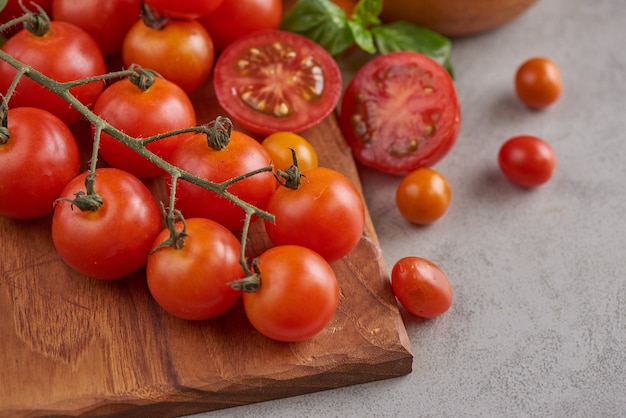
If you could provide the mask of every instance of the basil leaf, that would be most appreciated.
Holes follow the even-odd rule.
[[[373,55],[377,51],[373,36],[371,32],[363,26],[353,21],[347,21],[352,33],[355,43],[363,50]]]
[[[9,0],[0,0],[0,11],[2,11],[6,5],[8,1]]]
[[[360,0],[355,7],[352,18],[355,22],[359,24],[364,28],[374,25],[378,25],[381,23],[378,17],[382,10],[383,0]]]
[[[337,55],[344,51],[356,41],[345,12],[329,0],[300,0],[287,14],[281,22],[280,29],[296,33],[304,36],[316,42],[326,49],[332,55]]]
[[[431,57],[444,66],[451,76],[455,76],[450,60],[452,45],[450,39],[425,28],[401,21],[391,23],[377,26],[370,28],[379,52],[382,54],[395,51],[414,51],[422,53]]]

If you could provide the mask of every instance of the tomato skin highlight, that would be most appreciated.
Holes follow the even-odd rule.
[[[548,107],[558,100],[561,94],[562,88],[562,81],[559,68],[554,62],[547,58],[543,57],[535,57],[524,62],[518,69],[515,75],[515,90],[518,97],[524,104],[533,109],[542,109]]]
[[[217,99],[230,118],[246,130],[259,135],[268,135],[274,132],[283,131],[298,133],[316,124],[330,114],[338,102],[342,88],[341,72],[334,58],[318,44],[300,35],[280,30],[262,30],[245,36],[232,43],[223,51],[215,64],[213,82]]]
[[[302,171],[303,176],[298,190],[281,186],[277,188],[267,206],[267,210],[275,216],[275,222],[265,221],[265,229],[274,245],[299,245],[314,250],[329,262],[333,262],[348,254],[359,242],[363,234],[365,219],[365,207],[360,193],[349,179],[337,171],[326,167],[319,167]]]
[[[0,215],[20,219],[31,219],[46,215],[54,210],[54,202],[59,196],[67,183],[79,174],[80,164],[80,152],[74,136],[68,127],[57,117],[43,109],[28,107],[10,108],[7,116],[10,139],[5,145],[0,144]]]
[[[103,199],[103,204],[96,212],[88,211],[84,212],[73,206],[70,202],[61,200],[56,203],[52,221],[52,238],[55,246],[62,259],[70,266],[84,275],[103,280],[113,280],[122,278],[136,271],[145,265],[148,255],[156,236],[162,231],[162,217],[159,205],[147,187],[136,178],[126,172],[113,168],[100,168],[96,170],[95,190]],[[87,173],[82,173],[67,184],[61,196],[67,199],[73,199],[78,191],[85,189],[84,183]]]
[[[550,144],[540,138],[529,135],[521,135],[508,139],[501,147],[498,154],[498,164],[503,174],[513,183],[523,187],[530,188],[538,186],[547,182],[552,176],[557,164],[556,155]]]
[[[427,56],[416,52],[402,51],[381,55],[367,62],[355,75],[348,85],[342,100],[339,121],[341,129],[357,160],[363,164],[390,174],[405,175],[419,168],[431,166],[445,156],[455,144],[461,125],[461,110],[453,81],[443,66]]]
[[[419,168],[402,179],[396,190],[396,204],[400,212],[406,219],[415,224],[422,225],[430,224],[436,221],[444,215],[448,208],[451,198],[451,190],[448,181],[442,174],[435,170],[430,168]]]
[[[185,219],[187,236],[183,248],[179,249],[168,246],[159,248],[149,256],[146,267],[147,282],[150,292],[159,305],[173,316],[188,320],[203,320],[216,317],[226,312],[239,300],[242,293],[227,284],[246,276],[239,262],[240,244],[237,238],[228,229],[213,221],[201,218]],[[169,238],[170,234],[166,227],[155,239],[153,247],[156,248]],[[177,230],[182,230],[182,223],[178,222],[176,226]]]
[[[277,246],[267,250],[256,259],[261,278],[261,285],[259,291],[243,294],[244,309],[251,324],[262,334],[277,341],[292,342],[302,341],[313,337],[323,330],[333,317],[339,301],[339,286],[333,269],[320,255],[309,249],[298,246]]]
[[[423,318],[434,318],[448,311],[452,303],[453,297],[453,292],[448,278],[438,266],[430,261],[420,257],[410,256],[398,260],[393,266],[391,275],[392,289],[396,297],[405,309],[413,315]]]

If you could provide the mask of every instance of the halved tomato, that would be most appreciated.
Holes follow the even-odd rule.
[[[461,114],[454,83],[445,68],[428,56],[415,52],[403,51],[381,55],[368,62],[357,72],[347,87],[341,104],[340,125],[345,138],[352,148],[354,156],[363,164],[391,174],[405,175],[419,168],[432,165],[441,159],[453,146],[460,130]]]
[[[216,64],[214,71],[214,87],[218,101],[231,118],[245,129],[256,134],[266,135],[279,131],[300,132],[323,120],[335,107],[340,97],[342,86],[341,73],[337,64],[330,54],[319,45],[305,37],[289,32],[274,29],[256,32],[242,38],[229,45],[222,53]]]

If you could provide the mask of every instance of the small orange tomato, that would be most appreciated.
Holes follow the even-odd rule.
[[[447,211],[451,198],[451,190],[448,181],[442,174],[435,170],[430,168],[421,168],[412,172],[402,179],[396,191],[396,204],[401,214],[408,220],[413,223],[420,225],[424,225],[432,223],[440,218]]]
[[[559,98],[562,88],[562,82],[559,68],[554,62],[547,58],[541,57],[537,57],[528,60],[521,65],[518,69],[515,76],[515,88],[517,95],[522,102],[531,108],[540,109],[547,107],[552,104]]]
[[[397,299],[407,311],[416,316],[424,318],[433,318],[446,312],[451,307],[453,296],[452,288],[447,276],[437,265],[426,259],[412,256],[400,259],[394,266],[391,273],[392,289]]]
[[[284,170],[293,165],[293,157],[291,149],[295,151],[299,169],[302,171],[310,168],[314,168],[318,166],[318,156],[312,144],[303,137],[297,134],[290,132],[277,132],[268,136],[262,141],[262,145],[270,155],[275,170]]]

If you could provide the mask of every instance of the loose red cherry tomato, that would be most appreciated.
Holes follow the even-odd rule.
[[[392,289],[397,299],[407,311],[416,316],[424,318],[433,318],[447,312],[452,303],[453,293],[448,277],[437,265],[428,260],[412,256],[403,258],[396,262],[391,272]]]
[[[105,56],[109,57],[121,52],[123,40],[127,32],[136,22],[140,13],[140,0],[83,0],[79,1],[71,0],[53,0],[52,16],[54,20],[72,23],[82,28],[92,36],[100,46]]]
[[[402,179],[396,190],[396,204],[401,214],[408,220],[413,223],[420,225],[426,225],[434,222],[443,216],[447,210],[451,199],[451,190],[448,181],[440,172],[430,168],[421,168],[414,171]]]
[[[232,119],[244,128],[254,133],[265,135],[279,131],[300,132],[324,119],[335,107],[340,95],[342,86],[340,69],[334,59],[318,44],[302,36],[293,33],[277,30],[266,30],[255,32],[236,41],[224,50],[217,61],[214,72],[214,84],[216,96],[221,105]]]
[[[28,65],[59,82],[73,81],[106,73],[106,63],[100,47],[86,31],[70,23],[52,21],[46,35],[39,36],[23,29],[12,37],[2,46],[2,50],[23,63]],[[11,107],[38,107],[53,113],[69,126],[81,119],[82,115],[61,98],[48,89],[23,76],[10,100]],[[103,90],[105,83],[101,81],[76,86],[70,89],[71,93],[85,105],[91,106]],[[4,61],[0,61],[0,93],[4,95],[7,91],[17,73],[16,69]]]
[[[145,0],[145,4],[159,14],[167,17],[181,19],[196,19],[214,11],[222,2],[222,0],[186,0],[182,1],[162,0]]]
[[[180,129],[196,126],[195,110],[191,101],[185,92],[175,84],[156,76],[154,84],[144,91],[127,79],[120,80],[109,86],[98,99],[94,106],[94,112],[115,127],[134,138],[139,139]],[[100,152],[102,159],[111,166],[124,170],[138,177],[145,178],[163,174],[163,170],[108,134],[103,133],[101,137]],[[178,134],[148,144],[146,148],[166,160],[170,158],[177,145],[191,134]]]
[[[330,262],[336,261],[347,254],[357,245],[363,234],[365,218],[363,201],[360,193],[349,179],[337,171],[329,168],[319,167],[303,171],[299,188],[279,187],[271,198],[266,209],[275,216],[275,222],[265,221],[265,229],[272,242],[276,245],[285,245],[290,244],[303,246],[314,250]]]
[[[146,267],[147,282],[150,292],[160,306],[174,316],[189,320],[201,320],[213,318],[222,314],[231,308],[240,298],[241,292],[228,285],[228,283],[245,277],[240,261],[240,242],[228,229],[213,221],[201,218],[194,218],[185,220],[185,236],[182,248],[160,245],[170,237],[170,231],[166,228],[158,235],[154,243],[155,251],[149,256]],[[179,231],[183,231],[183,222],[178,222],[175,227]]]
[[[162,28],[152,29],[141,18],[129,29],[124,40],[122,54],[124,66],[128,67],[133,64],[137,64],[155,71],[164,78],[178,85],[187,93],[194,91],[206,81],[213,67],[214,61],[214,47],[210,36],[201,24],[194,20],[169,20]]]
[[[57,251],[65,262],[80,273],[95,278],[105,280],[120,279],[136,271],[144,265],[156,237],[162,231],[162,215],[158,204],[148,188],[139,180],[126,172],[113,168],[101,168],[96,170],[95,191],[101,196],[103,203],[96,211],[80,210],[68,201],[60,200],[56,204],[52,221],[52,238]],[[60,196],[65,199],[74,199],[79,190],[85,193],[85,179],[88,173],[83,173],[68,183]]]
[[[533,187],[538,186],[546,182],[551,178],[556,167],[556,155],[550,144],[538,137],[527,135],[521,135],[510,139],[505,142],[499,150],[498,159],[499,166],[504,175],[512,182],[518,185],[526,187]]]
[[[261,144],[267,151],[271,158],[275,170],[284,170],[294,164],[292,150],[295,152],[297,160],[298,166],[301,170],[318,167],[318,156],[312,144],[303,137],[297,134],[290,132],[277,132],[270,135],[263,140]]]
[[[182,142],[171,157],[171,163],[199,177],[216,183],[220,183],[270,165],[270,158],[264,148],[253,138],[239,131],[232,131],[230,141],[226,147],[218,150],[208,147],[206,134],[195,135]],[[245,214],[243,210],[224,197],[181,179],[176,188],[177,207],[186,218],[203,217],[215,220],[232,231],[239,231],[244,227]],[[264,210],[276,186],[276,182],[271,171],[266,171],[254,175],[230,185],[227,190],[243,200]]]
[[[309,249],[298,246],[277,246],[269,249],[259,256],[256,261],[262,283],[258,291],[243,294],[243,301],[246,314],[252,325],[262,334],[272,339],[285,342],[293,342],[305,340],[313,337],[323,330],[333,317],[338,305],[339,295],[339,286],[333,269],[320,255]]]
[[[216,49],[222,51],[229,45],[236,40],[257,31],[268,29],[278,29],[281,21],[283,8],[281,0],[224,0],[217,9],[210,13],[199,19],[199,21],[209,32],[214,42]]]
[[[455,142],[460,128],[460,108],[453,81],[444,67],[426,55],[409,51],[384,54],[371,60],[358,71],[349,84],[342,99],[340,125],[345,138],[351,146],[354,156],[363,164],[391,174],[404,175],[424,166],[430,166],[445,156]]]
[[[525,61],[518,69],[515,76],[515,89],[519,99],[529,107],[539,109],[547,107],[555,102],[560,96],[562,88],[562,82],[559,67],[552,61],[544,57],[537,57]]]
[[[51,213],[54,207],[53,203],[59,196],[68,182],[78,175],[80,166],[80,152],[72,132],[59,118],[42,109],[21,107],[10,109],[7,116],[9,138],[4,142],[0,132],[0,215],[23,219],[31,219]]]

